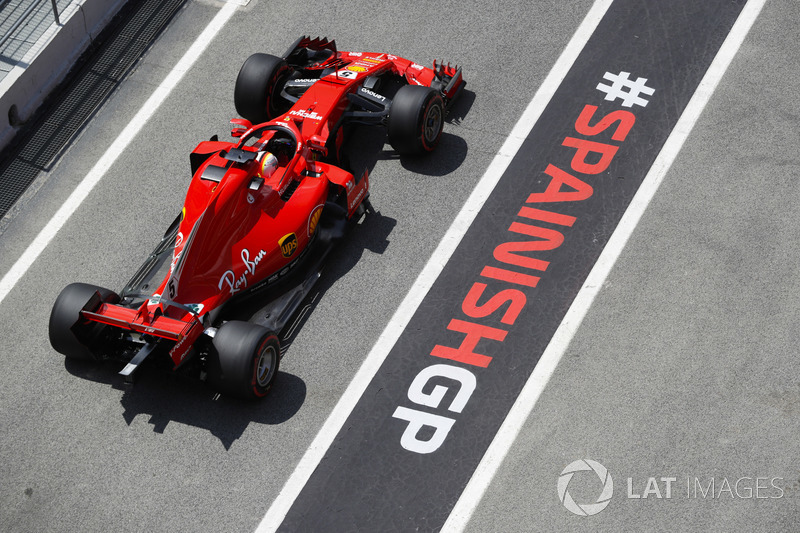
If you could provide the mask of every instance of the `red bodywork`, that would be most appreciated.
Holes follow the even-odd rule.
[[[447,87],[454,93],[462,85],[460,72],[450,66],[434,65],[435,70],[389,54],[340,52],[334,49],[333,55],[317,67],[335,70],[313,83],[287,112],[266,123],[253,126],[243,118],[233,120],[235,142],[205,141],[196,146],[192,156],[198,161],[184,204],[169,271],[150,297],[137,309],[104,302],[98,310],[81,312],[84,319],[174,341],[170,354],[176,368],[183,362],[193,344],[208,326],[203,317],[241,291],[270,282],[294,263],[313,240],[321,213],[334,188],[344,193],[348,219],[354,215],[368,195],[369,181],[367,174],[355,177],[344,169],[321,161],[330,160],[328,150],[339,150],[344,140],[340,122],[350,103],[348,96],[361,88],[365,78],[390,72],[411,84],[430,86],[439,72],[458,80]],[[266,181],[259,178],[260,158],[269,141],[277,136],[295,138],[294,152]]]

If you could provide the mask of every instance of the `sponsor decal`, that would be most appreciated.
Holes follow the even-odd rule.
[[[279,196],[283,196],[288,189],[289,185],[296,180],[290,179],[283,179],[281,187],[278,191]]]
[[[383,62],[382,60],[370,57],[364,57],[362,60],[362,61],[374,64],[379,64]]]
[[[254,196],[250,193],[248,193],[247,196],[247,200],[248,204],[254,204],[255,200]]]
[[[371,96],[381,101],[385,101],[387,99],[382,95],[381,95],[363,87],[359,90],[363,93]]]
[[[349,56],[354,57],[361,57],[362,55],[362,53],[360,52],[351,52],[350,51]]]
[[[167,285],[168,299],[173,300],[177,297],[178,275],[175,271],[182,255],[183,251],[184,241],[182,233],[179,232],[176,238],[176,244],[174,249],[173,258],[170,267],[170,279]]]
[[[191,348],[191,344],[186,344],[187,336],[182,336],[182,337],[169,352],[170,357],[174,360],[177,358],[179,363],[183,361],[186,356]]]
[[[409,68],[420,71],[424,69],[425,68],[421,65],[414,63],[412,63]]]
[[[352,200],[349,205],[349,209],[352,210],[358,203],[363,196],[366,190],[366,187],[362,187],[358,194]]]
[[[315,234],[318,224],[322,214],[323,209],[324,205],[319,205],[313,209],[308,221],[308,234],[309,238]]]
[[[265,250],[261,250],[255,257],[251,259],[251,252],[246,248],[241,251],[241,258],[244,265],[245,269],[237,278],[233,270],[227,270],[221,277],[217,286],[221,290],[227,286],[230,295],[235,294],[248,285],[248,277],[255,273],[256,267],[266,254]]]
[[[184,239],[182,232],[178,232],[174,248],[173,258],[171,262],[170,269],[170,275],[173,273],[181,256],[183,251]]]
[[[153,294],[149,300],[148,301],[149,305],[156,305],[160,303],[161,299],[161,295],[159,294]]]
[[[365,67],[359,66],[354,66],[356,65],[347,67],[347,71],[348,70],[355,72],[366,72],[367,69]]]
[[[450,335],[456,333],[461,342],[435,344],[428,354],[438,360],[452,361],[468,368],[439,363],[423,369],[412,381],[407,394],[414,407],[398,406],[392,416],[406,424],[399,444],[406,450],[421,454],[431,453],[440,448],[456,421],[451,413],[460,413],[463,405],[443,405],[444,387],[439,386],[426,393],[421,392],[432,376],[443,376],[460,381],[464,404],[473,390],[472,380],[492,363],[494,347],[504,342],[529,300],[525,291],[535,287],[548,271],[547,253],[560,248],[578,218],[564,213],[570,206],[588,199],[595,193],[589,179],[606,171],[636,122],[636,115],[631,111],[619,108],[598,117],[598,106],[587,104],[577,114],[574,124],[574,133],[568,133],[560,144],[571,153],[570,168],[566,170],[547,163],[542,176],[545,186],[543,191],[529,193],[502,241],[495,245],[491,255],[497,262],[487,263],[469,288],[461,304],[462,316],[452,318],[446,327]],[[646,101],[640,94],[651,95],[655,90],[645,86],[646,79],[638,78],[636,82],[619,82],[614,95],[626,102],[644,107]],[[500,322],[501,326],[480,323],[489,317]],[[505,284],[500,291],[489,287],[498,282]],[[599,85],[597,89],[608,94],[611,89]],[[604,133],[604,142],[590,139]],[[435,414],[418,407],[439,409]],[[597,509],[604,507],[605,500],[595,504]]]
[[[293,232],[282,237],[278,242],[281,252],[284,258],[288,258],[292,256],[297,249],[298,245],[298,241],[296,236]]]
[[[289,116],[290,115],[306,119],[317,120],[323,120],[324,117],[313,111],[293,110],[289,112]]]
[[[176,267],[176,266],[179,261],[182,254],[182,251],[178,252],[176,252],[173,257],[173,259],[170,266],[170,276],[174,271]]]

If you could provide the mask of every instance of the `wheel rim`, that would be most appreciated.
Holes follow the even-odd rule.
[[[426,114],[423,132],[425,139],[428,144],[433,143],[437,138],[441,129],[442,123],[442,108],[438,105],[432,105],[427,114]]]
[[[277,359],[277,353],[273,345],[267,345],[260,354],[256,368],[256,378],[257,382],[260,387],[266,387],[270,383],[275,371]]]

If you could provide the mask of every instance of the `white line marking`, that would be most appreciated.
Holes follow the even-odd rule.
[[[683,145],[762,8],[766,0],[750,0],[744,8],[648,173],[602,253],[554,335],[526,384],[489,447],[441,531],[450,533],[463,531],[482,497],[535,405],[608,275]]]
[[[281,524],[293,503],[328,449],[370,382],[422,301],[448,261],[469,227],[517,152],[609,7],[613,0],[597,0],[560,56],[475,188],[379,338],[333,410],[257,528],[257,533],[263,533],[276,530]]]
[[[85,199],[160,106],[190,68],[202,54],[210,42],[224,26],[237,9],[236,3],[227,3],[219,11],[183,56],[98,161],[28,247],[22,255],[0,281],[0,304]]]

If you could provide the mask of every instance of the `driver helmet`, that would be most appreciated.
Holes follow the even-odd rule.
[[[266,180],[270,178],[279,165],[277,157],[273,153],[266,151],[260,159],[257,174],[260,177]]]

